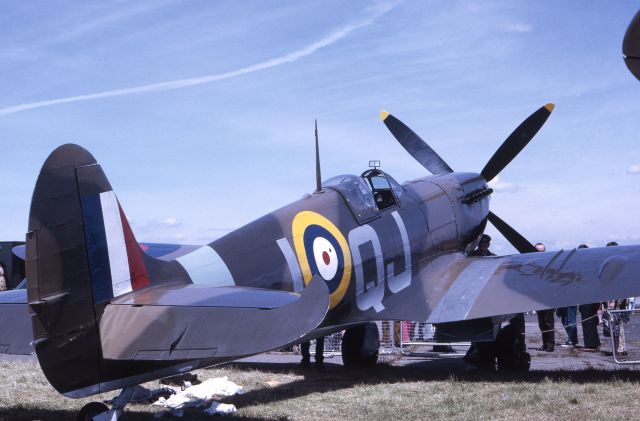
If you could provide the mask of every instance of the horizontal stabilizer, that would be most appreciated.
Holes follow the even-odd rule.
[[[316,276],[300,294],[271,290],[236,287],[208,287],[201,285],[171,286],[159,286],[149,290],[136,292],[113,302],[107,306],[100,322],[100,334],[103,358],[115,360],[182,360],[210,358],[220,362],[255,354],[282,347],[295,342],[314,329],[323,321],[329,306],[329,293],[324,281]]]
[[[0,354],[28,355],[33,353],[34,349],[31,343],[33,339],[31,320],[28,307],[27,298],[27,291],[23,289],[3,292],[0,292]]]
[[[150,243],[140,243],[140,248],[148,255],[154,258],[168,261],[172,260],[194,251],[202,246],[180,244]],[[26,245],[21,245],[13,247],[12,252],[14,255],[22,260],[26,260]]]

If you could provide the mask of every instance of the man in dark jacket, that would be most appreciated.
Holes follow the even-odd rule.
[[[547,309],[543,310],[536,311],[538,317],[539,327],[542,334],[542,339],[543,345],[537,350],[541,351],[552,352],[555,350],[554,312],[554,309]],[[535,247],[538,252],[545,252],[547,247],[542,243],[536,243]]]
[[[496,365],[495,361],[496,359],[495,346],[494,342],[472,342],[472,343],[465,356],[464,361],[480,369],[494,371]],[[496,256],[489,249],[491,241],[491,237],[486,234],[482,234],[477,248],[473,252],[469,253],[469,256]]]
[[[601,344],[598,329],[597,327],[599,322],[597,314],[598,310],[600,307],[600,303],[593,303],[589,304],[583,304],[579,306],[579,310],[581,317],[581,322],[584,340],[584,347],[581,349],[588,352],[595,352],[599,351]],[[577,249],[585,249],[589,247],[584,244],[580,244]]]
[[[482,234],[478,246],[474,251],[469,254],[471,256],[496,256],[489,249],[491,241],[491,237],[486,234]]]

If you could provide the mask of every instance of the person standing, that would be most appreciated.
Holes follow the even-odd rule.
[[[539,327],[542,334],[542,346],[537,350],[540,351],[553,352],[555,348],[554,314],[554,309],[547,309],[536,311],[538,319]],[[538,252],[545,252],[547,247],[542,243],[536,243],[535,247]]]
[[[491,371],[494,371],[496,367],[496,355],[494,342],[488,341],[483,342],[472,342],[470,347],[465,354],[464,361],[479,369]],[[486,234],[482,234],[480,240],[476,249],[469,254],[469,256],[477,256],[481,257],[494,256],[496,255],[489,250],[492,237]]]
[[[315,363],[317,367],[322,367],[324,358],[323,354],[324,352],[324,337],[320,337],[316,339],[315,354]],[[308,367],[311,365],[310,358],[310,342],[309,341],[301,343],[301,352],[302,356],[301,365],[304,367]]]
[[[583,334],[584,346],[581,350],[588,352],[595,352],[599,351],[601,344],[597,326],[599,325],[598,311],[600,307],[600,303],[592,303],[588,304],[583,304],[579,305],[579,310],[581,317],[581,322]],[[589,247],[585,244],[582,244],[577,247],[577,249],[585,249]]]
[[[615,350],[616,355],[623,356],[627,356],[626,345],[625,324],[629,321],[629,317],[628,313],[615,313],[615,317],[610,313],[607,314],[606,320],[608,320],[610,332]],[[628,310],[628,302],[626,298],[624,299],[612,300],[608,302],[608,310]],[[619,246],[617,242],[613,241],[606,244],[607,247]]]
[[[468,255],[471,256],[494,256],[496,255],[489,250],[491,241],[491,237],[486,234],[482,234],[477,248]]]
[[[3,291],[7,290],[7,282],[6,280],[4,267],[1,261],[0,264],[0,292]]]
[[[577,322],[577,306],[569,306],[556,309],[556,313],[559,317],[567,335],[567,341],[561,345],[564,349],[565,348],[577,347],[578,343]]]

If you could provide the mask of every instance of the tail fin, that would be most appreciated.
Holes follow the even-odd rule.
[[[31,309],[35,348],[41,366],[50,383],[61,393],[87,388],[97,384],[100,377],[101,348],[97,322],[107,302],[115,297],[150,284],[150,263],[156,263],[142,253],[113,191],[100,166],[89,152],[77,145],[67,144],[54,150],[42,167],[32,198],[27,239],[27,258],[26,263],[28,298]]]

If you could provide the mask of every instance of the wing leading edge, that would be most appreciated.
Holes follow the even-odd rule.
[[[301,294],[241,287],[222,288],[197,286],[169,287],[160,287],[131,294],[108,305],[100,322],[100,333],[103,358],[115,360],[179,360],[211,358],[217,360],[229,360],[259,353],[285,346],[296,341],[313,330],[323,321],[329,306],[329,293],[324,281],[314,278]]]

